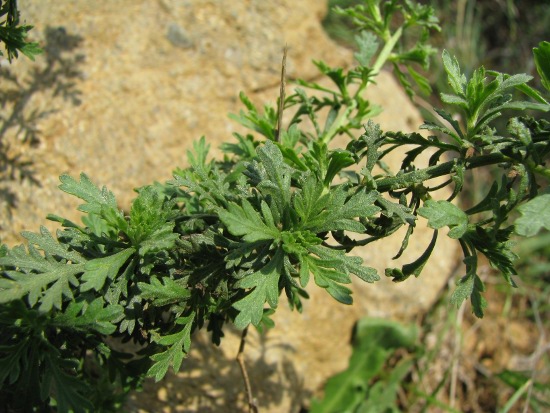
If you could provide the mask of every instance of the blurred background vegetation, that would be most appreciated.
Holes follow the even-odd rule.
[[[458,58],[464,72],[468,75],[476,68],[482,65],[488,69],[498,70],[507,73],[518,73],[523,72],[536,76],[532,54],[532,50],[541,40],[550,40],[550,0],[438,0],[432,1],[420,0],[419,3],[430,5],[435,9],[439,17],[442,29],[440,33],[432,33],[431,42],[441,49],[445,48]],[[328,34],[339,43],[347,47],[355,47],[354,30],[349,18],[330,11],[325,18],[323,24]],[[363,3],[361,0],[328,0],[330,10],[337,6],[343,8]],[[440,82],[442,70],[436,63],[429,74],[433,84],[443,86]]]
[[[391,407],[383,411],[432,412],[550,412],[550,233],[546,232],[528,240],[518,240],[516,251],[520,258],[517,263],[519,288],[512,290],[497,277],[489,277],[491,270],[488,266],[479,270],[488,287],[487,297],[490,305],[484,320],[477,320],[469,314],[468,304],[458,309],[449,306],[447,296],[455,279],[450,280],[449,288],[442,292],[441,302],[420,320],[420,346],[406,356],[416,359],[407,375],[399,376],[399,389],[392,393]],[[534,63],[532,50],[542,41],[550,41],[550,1],[530,0],[425,0],[419,2],[433,7],[438,15],[442,29],[441,33],[432,33],[431,42],[440,52],[444,49],[456,56],[464,73],[468,76],[480,66],[509,74],[526,73],[534,77],[531,85],[543,91]],[[442,107],[438,97],[440,92],[448,91],[441,60],[436,58],[427,72],[423,73],[430,81],[434,92],[430,97],[419,95],[414,98],[425,118],[430,120],[432,106]],[[338,44],[354,49],[356,32],[348,17],[329,11],[323,22],[326,31]],[[478,192],[467,191],[460,202],[467,206],[477,202],[484,196],[489,187],[480,184],[494,181],[489,171],[470,178],[477,181]],[[392,359],[382,373],[365,385],[372,390],[380,382],[387,388],[395,388],[392,372],[400,360]],[[328,0],[330,10],[337,6],[343,8],[365,3],[361,0]],[[372,411],[362,409],[359,403],[356,411]],[[548,119],[548,113],[536,115]]]

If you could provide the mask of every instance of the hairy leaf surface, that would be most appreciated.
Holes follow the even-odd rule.
[[[550,193],[545,193],[520,206],[518,210],[522,216],[515,221],[515,225],[516,233],[522,236],[528,237],[536,235],[541,229],[545,228],[546,230],[550,230]]]
[[[462,237],[468,229],[468,216],[459,208],[455,205],[447,201],[440,200],[442,201],[427,200],[423,207],[419,208],[418,214],[428,219],[428,227],[435,229],[441,229],[447,225],[450,229],[448,236],[455,239]]]

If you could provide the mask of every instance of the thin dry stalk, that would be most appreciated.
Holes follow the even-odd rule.
[[[285,89],[286,73],[286,62],[288,47],[285,45],[283,52],[283,55],[281,65],[280,91],[278,110],[278,115],[276,135],[276,141],[280,143],[280,139],[282,127],[282,120],[284,108],[286,93]]]
[[[458,379],[459,362],[462,344],[462,335],[461,328],[463,320],[464,314],[465,305],[463,302],[457,313],[455,328],[454,350],[451,373],[450,392],[449,398],[450,400],[450,407],[455,409],[457,383]]]
[[[253,396],[252,390],[244,359],[244,350],[246,342],[246,338],[248,331],[248,326],[242,332],[241,340],[238,353],[236,359],[240,367],[243,379],[245,385],[245,389],[247,396],[249,408],[249,413],[259,413],[258,407],[256,401]]]

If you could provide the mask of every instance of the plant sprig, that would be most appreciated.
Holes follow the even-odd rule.
[[[35,56],[43,52],[38,43],[34,42],[30,42],[26,40],[29,31],[34,27],[30,25],[20,25],[20,14],[18,9],[16,0],[2,0],[0,3],[0,19],[5,18],[0,24],[0,43],[3,43],[7,54],[8,59],[11,63],[13,59],[18,57],[18,52],[22,53],[34,62]],[[0,56],[3,56],[3,52],[0,50]]]

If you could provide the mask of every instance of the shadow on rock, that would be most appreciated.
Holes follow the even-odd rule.
[[[33,168],[32,149],[40,143],[39,122],[56,112],[55,101],[60,98],[72,105],[79,105],[81,101],[77,83],[84,77],[80,68],[85,60],[84,54],[78,52],[83,40],[80,36],[67,33],[66,29],[62,27],[54,28],[48,27],[45,32],[45,39],[42,45],[44,54],[38,57],[38,61],[32,65],[30,70],[16,73],[5,61],[0,63],[0,202],[7,215],[11,217],[11,210],[17,207],[17,196],[11,188],[16,184],[27,181],[36,186],[41,185]]]
[[[182,370],[177,374],[168,374],[159,384],[149,380],[145,381],[142,392],[131,394],[125,407],[127,412],[149,412],[156,411],[186,413],[219,413],[248,411],[244,381],[238,363],[234,357],[229,358],[224,355],[221,349],[213,345],[205,334],[199,333],[193,343],[194,349],[182,365]],[[247,371],[250,379],[253,395],[260,410],[267,407],[290,405],[290,411],[299,411],[304,398],[303,384],[291,361],[294,351],[291,345],[272,344],[263,335],[258,342],[253,344],[254,348],[252,353],[261,354],[253,360],[244,352]],[[273,352],[281,356],[275,360],[268,360],[267,353]]]

